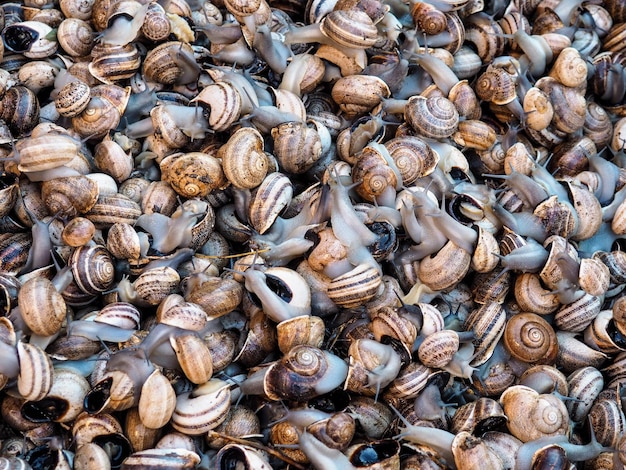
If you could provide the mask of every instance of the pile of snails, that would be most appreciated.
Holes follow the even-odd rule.
[[[64,469],[226,468],[405,469],[625,469],[626,293],[626,7],[624,0],[597,2],[573,0],[404,0],[28,0],[1,5],[0,18],[0,460],[1,468]]]

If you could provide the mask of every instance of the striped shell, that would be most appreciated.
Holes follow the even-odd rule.
[[[445,97],[434,97],[426,98],[422,96],[412,96],[408,101],[405,107],[405,117],[409,125],[420,135],[429,138],[438,139],[449,137],[456,131],[459,121],[459,115],[453,103]]]

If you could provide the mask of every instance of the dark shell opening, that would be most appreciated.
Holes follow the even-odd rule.
[[[90,414],[94,414],[102,412],[102,411],[108,402],[110,395],[110,391],[113,380],[111,377],[100,382],[91,390],[85,396],[83,404],[85,410]]]
[[[130,443],[124,435],[115,433],[117,434],[107,434],[94,438],[92,442],[103,448],[108,455],[111,463],[111,469],[116,469],[120,468],[124,460],[130,455],[132,451]]]
[[[52,421],[56,421],[66,413],[69,408],[69,404],[66,400],[59,397],[47,397],[39,401],[31,402],[26,402],[21,409],[21,413],[24,418],[32,422],[39,423],[43,423]]]
[[[400,446],[397,441],[389,440],[380,441],[362,445],[354,452],[350,459],[351,463],[357,467],[367,467],[383,461],[398,454]]]
[[[36,42],[39,38],[39,34],[36,30],[17,24],[19,25],[12,25],[6,28],[2,34],[5,45],[8,49],[14,52],[21,53],[29,51],[35,41]]]

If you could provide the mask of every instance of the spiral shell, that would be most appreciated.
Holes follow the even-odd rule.
[[[225,144],[220,147],[217,157],[221,159],[224,173],[229,182],[235,187],[251,189],[259,186],[267,174],[269,167],[269,161],[263,150],[263,138],[257,130],[252,128],[241,128],[234,132]]]
[[[170,21],[165,11],[161,5],[157,3],[150,3],[147,8],[147,10],[141,27],[141,31],[144,37],[155,42],[166,40],[169,36],[172,30]]]
[[[415,136],[404,136],[391,139],[384,144],[400,173],[402,178],[402,183],[407,186],[413,184],[417,179],[431,174],[436,168],[439,161],[439,155],[423,140]]]
[[[503,338],[504,347],[510,352],[512,356],[524,362],[533,363],[551,364],[555,361],[558,351],[556,337],[555,333],[550,324],[538,315],[531,313],[521,313],[513,316],[507,323]]]
[[[517,98],[516,85],[513,77],[503,69],[494,67],[484,73],[479,77],[475,87],[476,94],[480,99],[491,102],[495,104],[502,105],[508,104]]]
[[[374,45],[378,37],[378,32],[370,17],[363,11],[356,9],[348,10],[334,10],[324,17],[321,24],[322,33],[343,47],[365,49]]]
[[[81,19],[68,17],[62,21],[57,30],[57,38],[61,46],[66,53],[73,57],[83,57],[89,55],[94,45],[94,41],[93,30],[89,23]]]
[[[83,292],[94,295],[105,291],[111,288],[113,284],[115,275],[115,268],[112,257],[106,248],[102,246],[96,245],[94,246],[83,246],[75,249],[69,261],[75,281]]]
[[[564,403],[557,396],[549,394],[540,394],[528,387],[521,385],[509,387],[501,396],[500,402],[508,419],[507,426],[511,433],[523,442],[528,442],[542,437],[563,435],[567,433],[570,421],[568,411]]]
[[[344,381],[348,372],[348,367],[344,361],[326,351],[308,345],[301,345],[293,348],[280,360],[274,364],[267,370],[264,380],[264,389],[267,396],[273,400],[308,400],[333,389]]]
[[[439,139],[451,136],[456,131],[459,121],[459,115],[453,103],[449,100],[443,97],[435,97],[427,98],[420,96],[412,96],[408,101],[405,107],[405,116],[408,123],[413,129],[425,137]]]
[[[562,50],[556,59],[550,71],[549,75],[555,78],[563,85],[575,88],[580,86],[586,83],[588,74],[587,64],[582,58],[578,50],[572,47],[569,47]]]

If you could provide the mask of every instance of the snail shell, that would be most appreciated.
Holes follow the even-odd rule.
[[[366,200],[371,202],[378,201],[383,205],[389,205],[385,202],[389,193],[395,197],[396,190],[401,182],[401,177],[386,148],[377,144],[371,143],[358,154],[357,160],[352,169],[352,176],[353,180],[362,182],[357,186],[357,193]]]
[[[536,87],[531,87],[528,92],[524,95],[523,103],[523,107],[526,117],[526,124],[532,129],[539,131],[546,129],[550,124],[554,115],[554,109],[552,103],[546,93],[542,90]]]
[[[542,286],[539,275],[535,273],[521,273],[516,277],[514,293],[516,301],[523,311],[534,312],[540,315],[545,315],[553,312],[558,309],[560,303],[557,294],[550,291]]]
[[[279,172],[275,172],[267,175],[261,184],[255,191],[249,206],[249,223],[261,234],[265,233],[271,226],[282,211],[290,204],[293,193],[293,188],[290,179],[285,175]]]
[[[508,419],[507,426],[511,433],[523,442],[527,442],[543,437],[564,435],[568,432],[570,422],[568,411],[564,403],[557,396],[549,394],[540,394],[528,387],[521,385],[517,385],[509,388],[501,395],[500,402]]]
[[[459,350],[459,338],[457,332],[450,330],[442,330],[427,336],[418,348],[418,356],[420,360],[425,366],[433,368],[438,368],[446,366],[452,360],[454,355]]]
[[[507,72],[503,69],[498,67],[494,67],[484,73],[479,77],[475,87],[476,94],[480,99],[500,105],[504,105],[510,103],[517,98],[516,86],[514,78]]]
[[[365,49],[374,45],[378,39],[378,31],[371,18],[363,11],[356,9],[348,10],[334,10],[324,17],[320,23],[320,27],[323,34],[339,45],[349,48],[361,49]]]
[[[251,189],[259,186],[267,174],[269,167],[269,162],[267,157],[263,150],[263,138],[257,130],[252,128],[241,128],[234,132],[225,144],[220,147],[217,157],[221,159],[224,173],[229,182],[238,188],[247,189]]]
[[[20,342],[17,343],[17,348],[20,365],[20,371],[17,378],[17,388],[20,396],[29,401],[37,401],[42,399],[47,396],[52,386],[54,379],[54,371],[51,360],[48,354],[36,345]]]
[[[435,254],[427,257],[421,260],[419,267],[419,279],[432,290],[441,290],[449,288],[457,284],[465,275],[469,269],[471,261],[471,254],[467,251],[459,247],[450,240]],[[446,266],[445,270],[442,266]]]
[[[43,182],[41,186],[41,197],[50,213],[72,217],[78,214],[85,214],[96,204],[98,197],[98,189],[96,183],[85,176],[70,176]]]
[[[242,111],[242,100],[241,93],[235,85],[229,82],[223,81],[210,84],[203,88],[197,96],[193,98],[192,102],[198,101],[210,108],[209,120],[209,124],[213,130],[219,132],[227,130],[239,117]]]
[[[182,42],[172,41],[163,43],[148,51],[143,63],[143,71],[147,80],[167,85],[182,84],[186,84],[196,79],[198,74],[198,68],[193,55],[193,50],[189,44]]]
[[[357,339],[351,343],[348,353],[350,360],[350,364],[344,389],[370,396],[378,396],[379,392],[392,382],[398,376],[401,366],[400,357],[390,345],[385,345],[371,339]]]
[[[143,22],[141,27],[141,31],[144,37],[154,42],[165,41],[169,36],[172,29],[170,20],[162,6],[157,3],[150,3],[147,8]]]
[[[503,337],[503,344],[507,351],[514,357],[524,362],[533,363],[552,364],[556,359],[558,351],[558,344],[556,339],[556,335],[550,324],[541,317],[533,313],[522,313],[513,316],[507,323]]]
[[[475,337],[473,342],[475,349],[474,357],[471,362],[472,366],[480,365],[486,362],[491,356],[495,348],[505,331],[506,313],[501,305],[494,302],[489,302],[472,311],[464,323],[464,329],[467,331],[472,331]]]
[[[105,247],[98,245],[92,246],[82,246],[75,249],[68,262],[71,267],[74,278],[74,280],[82,291],[89,294],[96,294],[101,293],[111,288],[115,279],[115,268],[112,257]]]
[[[81,113],[87,106],[91,97],[90,88],[87,84],[79,80],[75,80],[68,83],[59,91],[54,101],[56,109],[61,116],[68,117],[74,117]]]
[[[26,403],[22,408],[22,414],[28,417],[34,421],[38,420],[37,415],[44,415],[48,419],[56,422],[67,423],[72,422],[83,410],[83,401],[85,396],[89,389],[89,384],[85,378],[76,371],[62,368],[58,368],[54,370],[54,380],[48,394],[44,400],[31,402]]]
[[[240,283],[232,279],[216,277],[210,277],[203,279],[200,284],[192,288],[189,287],[189,281],[187,284],[187,290],[184,298],[189,302],[195,303],[202,307],[209,318],[216,318],[231,312],[240,304],[243,297],[243,288]]]
[[[78,154],[79,146],[76,141],[68,136],[62,135],[47,135],[38,137],[32,137],[28,139],[22,139],[18,140],[15,147],[20,157],[20,162],[17,168],[23,172],[39,172],[58,167],[69,163]]]
[[[575,88],[585,84],[587,80],[588,72],[586,61],[583,60],[578,50],[572,47],[567,47],[560,52],[551,68],[549,75],[559,81],[562,85]]]
[[[169,182],[175,191],[183,197],[187,198],[204,197],[214,190],[223,188],[227,183],[220,161],[215,156],[200,152],[190,152],[183,154],[178,153],[168,156],[161,161],[160,166],[163,180]]]
[[[573,422],[581,422],[589,413],[594,402],[604,387],[604,380],[600,371],[590,366],[579,369],[568,376],[569,396],[572,400],[566,404],[568,411]]]
[[[213,369],[212,358],[209,350],[203,339],[196,334],[191,332],[177,335],[171,338],[170,342],[175,353],[178,361],[186,377],[194,384],[203,384],[210,380],[213,373]]]
[[[415,2],[411,9],[411,15],[418,30],[422,31],[429,36],[443,32],[447,26],[447,19],[445,14],[436,7],[429,3],[421,2]]]
[[[83,57],[89,55],[94,45],[94,39],[93,30],[89,23],[83,19],[67,17],[60,24],[57,31],[57,39],[63,50],[72,57]]]
[[[420,96],[412,96],[408,101],[405,107],[405,117],[409,125],[422,136],[437,139],[449,137],[456,131],[459,121],[459,115],[453,103],[445,97],[435,97],[427,98]]]
[[[382,283],[382,278],[380,272],[375,268],[366,264],[361,264],[350,271],[333,279],[329,284],[327,292],[329,298],[336,304],[345,308],[353,308],[363,304],[370,300],[377,294]]]
[[[319,348],[321,347],[324,339],[325,327],[323,320],[318,317],[307,315],[296,317],[280,322],[277,326],[277,334],[278,346],[281,352],[285,354],[290,351],[293,347],[300,345],[307,345]]]
[[[309,170],[319,159],[322,155],[322,141],[318,132],[313,128],[302,122],[287,122],[279,125],[271,130],[271,134],[274,141],[274,153],[281,168],[288,173],[300,174]]]
[[[439,161],[439,155],[425,142],[419,138],[414,136],[405,136],[391,139],[384,144],[399,171],[401,175],[403,184],[408,186],[412,184],[419,178],[430,175],[436,168]]]
[[[41,277],[37,277],[28,280],[22,286],[18,294],[18,303],[22,317],[27,326],[33,333],[44,336],[53,335],[59,331],[66,316],[66,306],[62,296],[48,279]]]
[[[381,102],[382,98],[388,98],[391,93],[386,83],[381,79],[375,76],[369,75],[350,75],[341,78],[335,82],[331,91],[332,98],[339,106],[341,110],[349,116],[353,116],[371,111],[376,106]]]
[[[231,394],[229,385],[225,382],[216,379],[212,379],[190,392],[184,393],[177,396],[175,409],[172,415],[171,422],[172,426],[177,430],[185,434],[192,435],[201,435],[213,429],[223,422],[227,416],[227,412],[230,407],[230,402]]]
[[[134,44],[118,45],[99,43],[91,49],[91,61],[88,68],[91,75],[104,83],[109,84],[118,81],[130,78],[137,72],[141,64],[141,57],[138,49]]]
[[[348,367],[343,360],[326,351],[308,345],[300,345],[294,347],[280,360],[267,369],[264,379],[264,392],[272,400],[292,400],[305,401],[328,392],[340,385],[346,379],[348,372]]]
[[[617,446],[620,439],[623,434],[626,421],[624,414],[620,406],[615,400],[604,398],[601,395],[591,408],[589,412],[589,418],[594,432],[599,443],[605,446]]]

